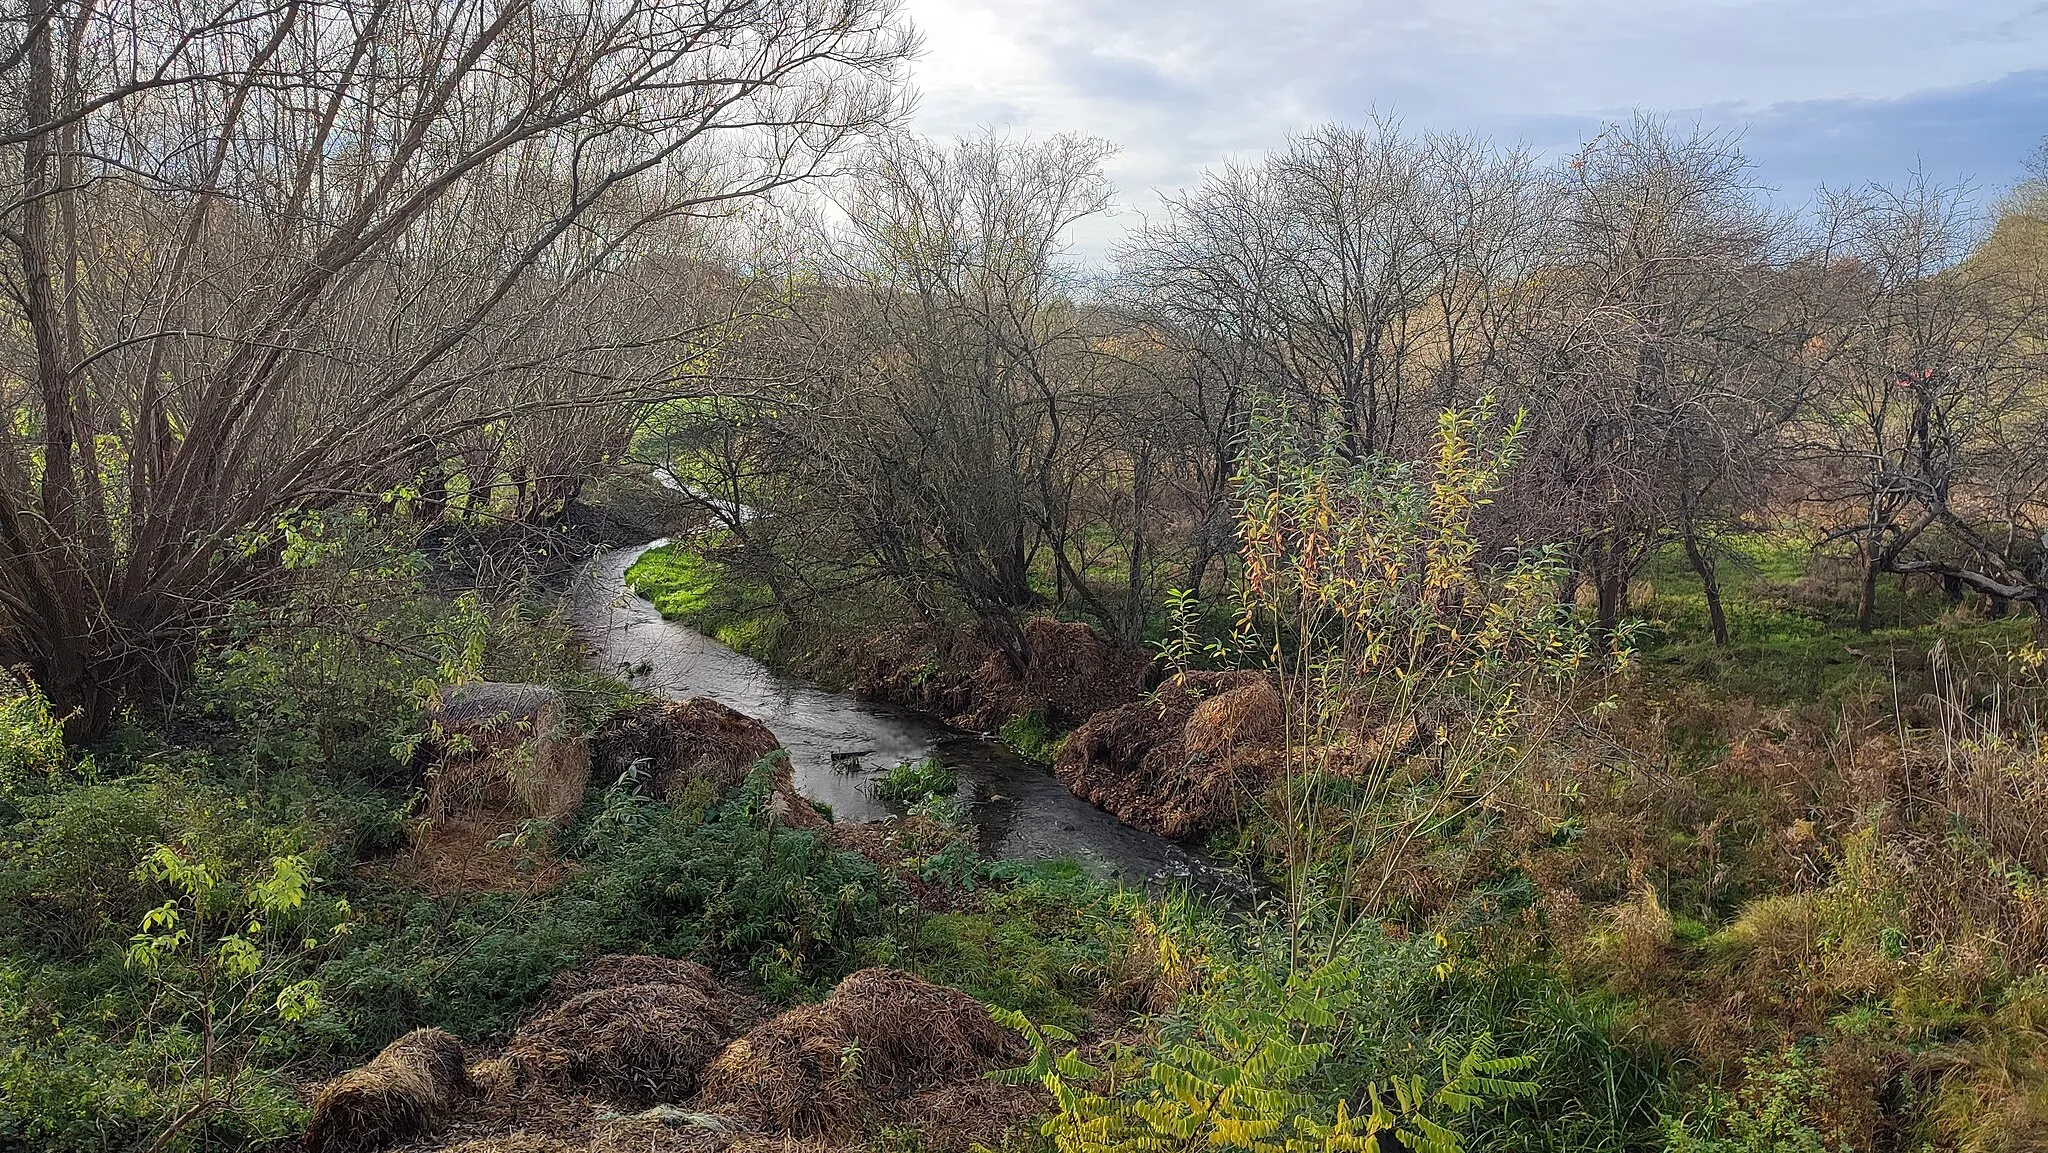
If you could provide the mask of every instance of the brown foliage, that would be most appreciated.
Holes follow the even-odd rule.
[[[439,1029],[417,1029],[391,1043],[367,1064],[326,1083],[315,1094],[306,1141],[307,1153],[367,1153],[423,1136],[444,1124],[469,1087],[460,1040]]]
[[[456,825],[425,824],[415,828],[410,844],[394,865],[394,874],[405,883],[437,894],[491,891],[541,892],[554,888],[579,866],[554,858],[546,845],[500,845],[499,839],[520,833],[521,821],[505,819],[494,822],[473,822]]]
[[[863,1103],[898,1100],[942,1081],[978,1076],[1013,1049],[1011,1040],[980,1003],[962,993],[896,970],[875,967],[850,974],[822,1003],[796,1008],[756,1028],[726,1048],[704,1073],[703,1100],[707,1107],[738,1116],[750,1124],[803,1137],[840,1134],[854,1129]]]
[[[636,760],[648,760],[645,789],[654,796],[678,795],[693,779],[708,779],[720,793],[744,783],[751,766],[783,746],[764,724],[709,698],[692,698],[680,701],[652,703],[612,716],[593,738],[596,758],[612,772],[622,771]]]
[[[1011,709],[1013,715],[1043,709],[1057,728],[1081,723],[1097,713],[1138,700],[1154,663],[1151,655],[1134,646],[1107,638],[1083,623],[1041,618],[1026,623],[1024,635],[1028,657],[1021,681],[1022,699]]]
[[[1163,836],[1186,838],[1233,820],[1246,798],[1257,793],[1283,770],[1285,757],[1285,706],[1270,675],[1250,672],[1190,672],[1171,679],[1150,699],[1097,714],[1068,737],[1054,771],[1075,793],[1131,824]]]
[[[575,1153],[575,1147],[555,1137],[523,1133],[512,1133],[500,1135],[474,1138],[444,1147],[442,1153]]]

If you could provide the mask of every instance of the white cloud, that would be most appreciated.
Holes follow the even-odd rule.
[[[956,135],[991,126],[1042,135],[1072,131],[1104,137],[1123,149],[1110,171],[1128,206],[1151,207],[1151,190],[1190,186],[1208,164],[1277,146],[1289,131],[1328,119],[1361,119],[1370,108],[1396,113],[1413,126],[1477,131],[1559,148],[1588,126],[1635,109],[1708,109],[1735,127],[1784,105],[1825,109],[1832,100],[1890,101],[1931,90],[1965,89],[2048,63],[2048,5],[2031,0],[1413,0],[1299,0],[1295,2],[1019,0],[909,0],[929,50],[915,71],[922,98],[917,127],[934,136]],[[1089,228],[1082,245],[1096,254],[1120,225]],[[2011,144],[2016,158],[2033,138],[2023,131]],[[1833,180],[1881,175],[1834,173]]]

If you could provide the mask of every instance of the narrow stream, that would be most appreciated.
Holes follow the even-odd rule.
[[[961,783],[959,799],[986,855],[1023,861],[1073,857],[1098,876],[1151,887],[1179,884],[1219,898],[1241,890],[1237,875],[1212,865],[1179,844],[1130,827],[1075,796],[1046,769],[986,736],[954,730],[919,714],[786,677],[702,634],[666,619],[624,584],[624,572],[652,544],[599,553],[570,594],[570,620],[587,646],[591,666],[629,678],[651,692],[673,699],[706,696],[764,722],[790,751],[796,785],[807,797],[827,803],[840,822],[877,821],[901,813],[871,795],[872,780],[902,761],[933,755],[955,771]],[[850,773],[833,767],[833,753],[860,753],[860,769]]]

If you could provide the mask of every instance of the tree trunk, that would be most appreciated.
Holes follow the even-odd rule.
[[[1859,632],[1868,633],[1873,630],[1876,588],[1881,562],[1873,545],[1868,548],[1865,555],[1859,591],[1856,624]]]
[[[1630,573],[1625,557],[1626,552],[1617,533],[1596,547],[1593,574],[1597,607],[1597,625],[1603,640],[1612,636],[1618,628],[1620,619],[1627,613]]]
[[[1148,615],[1144,583],[1145,544],[1144,523],[1148,510],[1150,491],[1150,464],[1149,453],[1141,451],[1137,456],[1133,472],[1130,536],[1131,540],[1127,572],[1126,602],[1118,630],[1121,639],[1135,643],[1141,640]]]
[[[984,614],[981,619],[981,631],[986,638],[997,647],[1018,677],[1022,678],[1028,669],[1030,654],[1020,625],[1014,617],[1006,614]]]
[[[1708,549],[1703,548],[1695,535],[1688,533],[1683,540],[1685,551],[1692,567],[1701,580],[1715,644],[1724,647],[1731,643],[1722,599],[1718,584],[1716,559]]]

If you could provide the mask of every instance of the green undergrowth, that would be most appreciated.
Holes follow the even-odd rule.
[[[774,612],[773,601],[765,586],[746,580],[680,542],[647,550],[625,571],[627,586],[652,603],[665,618],[677,621],[755,659],[767,661],[779,657],[780,617]]]
[[[1621,1006],[1581,993],[1539,966],[1491,966],[1470,955],[1469,941],[1391,933],[1369,925],[1307,931],[1261,914],[1243,919],[1183,897],[1125,905],[1137,961],[1125,969],[1117,995],[1149,1025],[1147,1040],[1095,1051],[1087,1064],[1057,1063],[1059,1047],[1037,1030],[1058,1020],[1026,1014],[1012,1024],[1046,1045],[1027,1076],[1048,1081],[1062,1107],[1055,1129],[1060,1149],[1146,1148],[1164,1137],[1214,1132],[1211,1143],[1224,1148],[1257,1148],[1231,1134],[1256,1133],[1276,1122],[1279,1136],[1308,1138],[1347,1114],[1359,1118],[1377,1098],[1394,1118],[1380,1148],[1588,1151],[1658,1148],[1663,1111],[1672,1105],[1668,1068],[1655,1052],[1627,1047],[1616,1038]],[[1419,1146],[1393,1136],[1397,1129],[1442,1142]],[[1460,1082],[1461,1065],[1487,1079]]]
[[[0,685],[0,1151],[140,1150],[198,1103],[196,1119],[161,1143],[164,1151],[261,1148],[295,1139],[306,1119],[298,1087],[360,1062],[406,1029],[438,1024],[475,1043],[501,1042],[554,974],[602,951],[692,956],[778,1003],[815,999],[857,967],[894,964],[1052,1021],[1082,1022],[1128,958],[1116,891],[1069,867],[989,864],[963,845],[892,869],[767,818],[767,769],[722,798],[699,787],[670,802],[640,796],[631,783],[596,782],[569,826],[519,834],[520,868],[549,871],[551,882],[494,892],[420,890],[393,867],[416,801],[402,737],[418,720],[418,686],[446,672],[552,682],[569,691],[586,725],[626,698],[623,687],[577,673],[544,616],[513,611],[489,619],[426,601],[391,616],[408,627],[439,621],[449,640],[445,666],[381,657],[392,650],[331,634],[249,632],[206,652],[178,713],[134,716],[101,748],[68,751],[41,696],[23,685]],[[295,876],[308,894],[248,935],[238,912]],[[200,1010],[242,1023],[208,1054]],[[136,941],[196,933],[136,964]],[[231,955],[254,960],[246,980],[212,944],[243,934]],[[180,921],[162,920],[182,900],[191,906]],[[175,874],[148,865],[167,852]]]
[[[1035,710],[1012,718],[1001,726],[998,735],[1005,744],[1027,758],[1042,763],[1049,764],[1056,760],[1067,734],[1057,729],[1044,710]]]
[[[883,801],[906,805],[915,805],[937,798],[949,798],[958,791],[958,780],[955,772],[934,756],[921,759],[899,763],[873,782],[871,789],[874,796]]]
[[[1128,967],[1133,936],[1130,906],[1138,898],[1095,879],[1072,861],[982,863],[971,883],[971,897],[958,909],[933,914],[921,920],[905,951],[916,969],[932,980],[959,987],[992,1004],[1022,1012],[1033,1019],[1073,1028],[1086,1026],[1089,1008],[1111,996]]]

